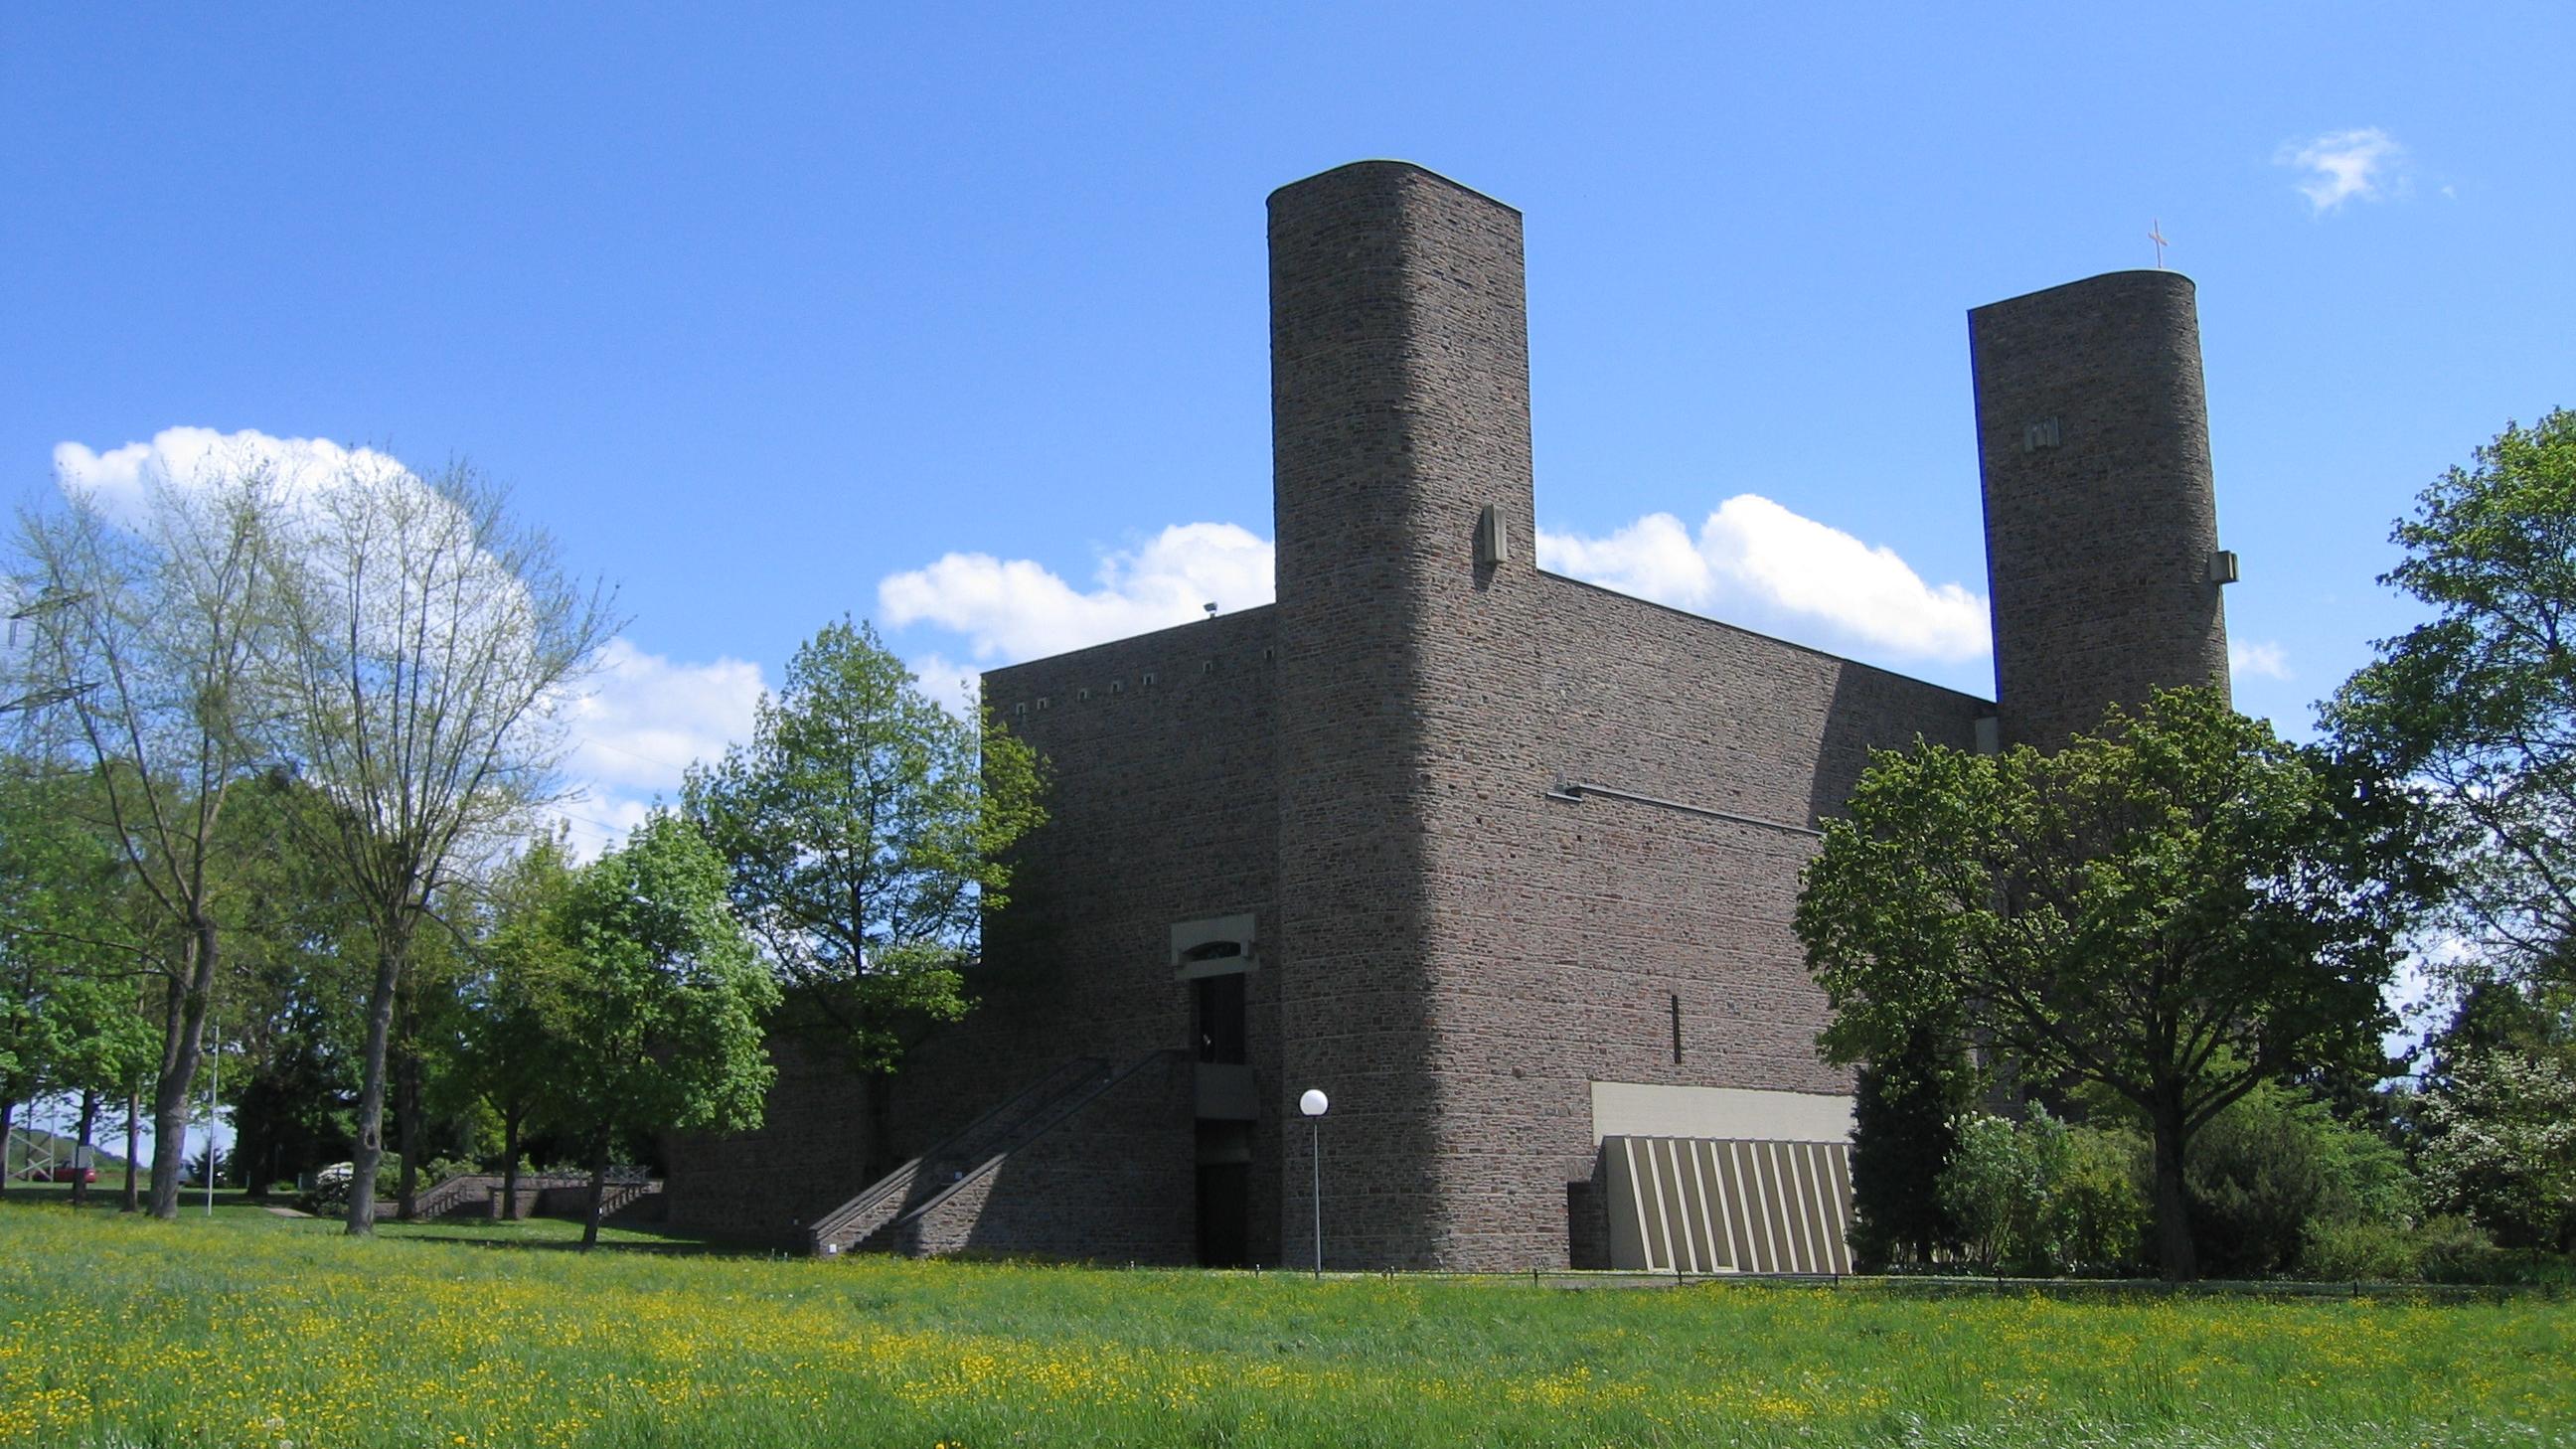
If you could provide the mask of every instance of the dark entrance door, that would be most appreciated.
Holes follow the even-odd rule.
[[[1235,1268],[1247,1266],[1250,1213],[1249,1123],[1203,1122],[1198,1126],[1199,1156],[1196,1174],[1197,1261],[1204,1267]]]
[[[1198,1111],[1203,1114],[1196,1124],[1196,1214],[1198,1262],[1205,1267],[1243,1267],[1249,1262],[1251,1143],[1251,1089],[1248,1056],[1247,975],[1239,971],[1196,978],[1192,983],[1194,1051],[1199,1064]]]

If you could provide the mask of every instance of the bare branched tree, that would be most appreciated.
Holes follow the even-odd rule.
[[[604,591],[566,577],[546,536],[511,521],[501,492],[460,464],[424,480],[378,452],[350,453],[336,477],[297,500],[275,536],[283,605],[268,686],[279,703],[278,745],[339,808],[327,814],[329,846],[375,937],[348,1232],[371,1233],[392,1039],[422,930],[456,874],[514,832],[528,809],[553,795],[571,692],[618,626]],[[399,1095],[417,1110],[417,1066],[400,1074]],[[405,1152],[403,1194],[408,1197],[415,1153]]]
[[[130,871],[142,907],[135,939],[115,943],[159,976],[166,1007],[152,1111],[155,1137],[149,1210],[163,1219],[176,1216],[190,1097],[223,944],[216,901],[226,882],[217,835],[228,793],[266,760],[258,674],[281,614],[265,529],[278,499],[273,476],[247,467],[177,485],[166,479],[145,491],[135,517],[112,517],[95,498],[75,495],[59,510],[23,515],[19,543],[37,592],[19,621],[33,627],[23,668],[36,690],[19,704],[40,702],[69,720],[74,753],[95,769],[97,822]]]

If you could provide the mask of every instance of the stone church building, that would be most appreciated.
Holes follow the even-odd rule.
[[[2115,272],[1969,313],[1998,691],[1992,702],[1554,575],[1536,567],[1521,217],[1513,209],[1413,165],[1372,160],[1290,184],[1269,198],[1277,602],[987,674],[987,704],[1052,762],[1051,821],[1027,841],[1012,905],[988,921],[973,1015],[918,1046],[879,1104],[823,1052],[783,1038],[767,1127],[672,1144],[672,1221],[813,1250],[1026,1253],[1118,1261],[1305,1266],[1315,1254],[1312,1148],[1320,1144],[1326,1267],[1509,1270],[1576,1265],[1724,1271],[1843,1270],[1852,1078],[1815,1055],[1825,1009],[1790,926],[1800,870],[1875,746],[2052,744],[2155,685],[2227,680],[2220,588],[2235,572],[2217,539],[2192,283],[2171,271]],[[1332,1103],[1311,1129],[1296,1103],[1312,1087]]]

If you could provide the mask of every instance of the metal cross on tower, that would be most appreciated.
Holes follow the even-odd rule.
[[[2157,269],[2163,269],[2162,252],[2168,242],[2160,233],[2160,220],[2151,219],[2151,227],[2148,237],[2155,245],[2156,265]]]

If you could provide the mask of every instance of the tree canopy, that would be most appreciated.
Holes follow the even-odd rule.
[[[320,838],[374,938],[347,1230],[372,1231],[375,1171],[390,1077],[405,1128],[404,1202],[414,1181],[422,1090],[416,1054],[400,1047],[415,1030],[419,935],[463,856],[498,842],[523,810],[546,797],[564,735],[558,709],[616,626],[602,595],[564,576],[544,535],[512,522],[500,491],[461,464],[425,479],[378,455],[363,452],[266,522],[281,602],[264,688],[270,696],[270,737],[338,802]]]
[[[152,1213],[175,1218],[190,1089],[202,1056],[207,1014],[225,943],[222,907],[232,880],[220,857],[225,808],[237,785],[260,774],[267,759],[258,673],[275,642],[279,583],[262,529],[277,503],[274,479],[256,471],[153,487],[133,517],[112,517],[95,499],[74,496],[60,512],[23,517],[19,543],[33,579],[27,676],[35,697],[63,706],[71,756],[89,767],[91,788],[77,797],[90,825],[117,855],[134,904],[127,950],[161,977],[161,1050],[153,1097]]]
[[[737,1129],[758,1125],[774,1072],[765,1053],[762,1019],[779,994],[726,900],[724,866],[687,820],[657,812],[617,848],[578,873],[551,918],[561,951],[536,953],[534,965],[545,974],[530,993],[554,1053],[551,1093],[557,1114],[589,1132],[593,1189],[585,1246],[597,1240],[600,1197],[611,1146],[619,1132],[674,1129]]]
[[[2454,827],[2448,848],[2456,882],[2446,898],[2453,926],[2479,948],[2467,960],[2472,969],[2576,982],[2576,412],[2560,408],[2527,429],[2511,425],[2490,444],[2475,450],[2473,468],[2453,467],[2427,487],[2392,536],[2406,556],[2383,580],[2432,608],[2431,620],[2378,646],[2378,658],[2346,683],[2327,710],[2327,724],[2347,748],[2370,755],[2384,774],[2421,783]]]
[[[868,626],[843,619],[798,648],[780,692],[759,705],[752,741],[689,773],[684,806],[729,866],[732,901],[780,978],[822,1009],[842,1032],[854,1066],[885,1071],[899,1058],[906,1018],[953,1019],[965,1010],[958,968],[977,948],[980,911],[1004,904],[1011,877],[1007,848],[1042,820],[1040,764],[1029,747],[987,718],[960,719],[929,698]]]
[[[2321,1064],[2375,1062],[2389,1015],[2381,1000],[2408,917],[2416,836],[2408,800],[2315,750],[2287,745],[2207,690],[2168,690],[2052,755],[2020,747],[1993,758],[1932,745],[1876,755],[1807,871],[1795,923],[1835,1013],[1819,1049],[1843,1063],[1895,1056],[1925,1029],[1945,1034],[1957,1053],[2004,1065],[2024,1083],[2092,1082],[2128,1101],[2154,1138],[2158,1259],[2169,1277],[2195,1275],[2183,1167],[2192,1134],[2260,1083]]]
[[[139,1011],[134,957],[116,943],[127,934],[117,854],[68,807],[88,783],[81,775],[49,772],[19,757],[0,758],[0,1138],[5,1138],[15,1107],[43,1093],[77,1091],[92,1105],[99,1094],[118,1092],[142,1076],[157,1057],[157,1035]]]

